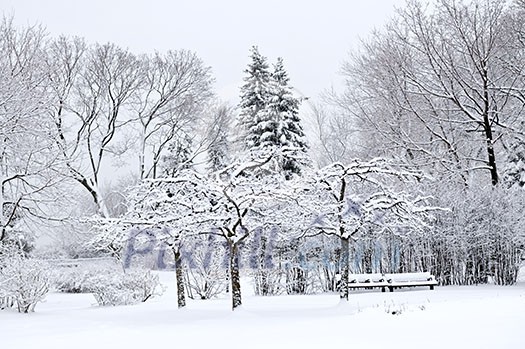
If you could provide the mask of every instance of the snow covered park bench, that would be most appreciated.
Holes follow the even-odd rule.
[[[384,275],[379,273],[373,273],[369,274],[349,274],[349,289],[357,289],[361,288],[370,289],[376,287],[381,288],[383,293],[388,286],[388,282],[386,280]]]
[[[431,291],[438,284],[434,276],[427,272],[416,272],[414,273],[403,273],[385,274],[385,278],[388,283],[388,287],[391,293],[396,288],[408,287],[425,286],[429,286]]]
[[[364,289],[380,288],[384,293],[387,287],[391,293],[392,291],[397,288],[423,286],[428,286],[432,291],[437,284],[435,277],[428,272],[417,272],[413,273],[404,273],[382,274],[378,273],[364,274],[353,274],[349,275],[349,288],[353,289],[366,288]]]

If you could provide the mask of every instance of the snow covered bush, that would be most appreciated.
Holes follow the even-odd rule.
[[[88,293],[92,292],[90,285],[91,284],[90,280],[96,277],[102,271],[99,269],[75,269],[68,270],[63,270],[57,273],[55,277],[55,285],[56,291],[66,293]]]
[[[113,305],[126,305],[144,302],[153,296],[161,294],[162,290],[158,276],[154,274],[149,270],[139,269],[134,269],[124,272],[111,266],[104,267],[90,266],[88,267],[66,269],[59,271],[55,277],[55,287],[57,291],[67,293],[93,293],[98,304],[102,306]]]
[[[112,278],[105,278],[104,281],[99,284],[93,285],[93,295],[99,306],[107,306],[128,305],[135,304],[139,303],[135,298],[132,291],[123,287],[122,283],[120,282],[119,277],[114,277]]]
[[[57,276],[55,289],[59,292],[68,293],[83,293],[84,289],[82,285],[83,285],[82,278],[79,272],[75,271],[61,273]]]
[[[104,306],[129,305],[144,302],[153,297],[161,294],[163,290],[160,284],[159,277],[148,270],[138,270],[130,270],[125,273],[113,272],[108,271],[102,272],[95,276],[90,278],[86,286],[90,289],[99,305]]]
[[[227,263],[224,262],[227,251],[224,246],[210,235],[209,237],[195,237],[192,244],[186,247],[187,252],[184,253],[186,266],[188,282],[188,295],[190,298],[209,299],[213,298],[224,292],[227,288],[228,281],[227,274]],[[191,254],[188,250],[191,249]]]
[[[51,282],[51,274],[47,265],[37,260],[27,259],[20,257],[15,257],[3,262],[5,263],[0,268],[0,296],[3,300],[0,304],[2,306],[17,305],[18,311],[24,313],[33,312],[36,305],[44,299],[49,290]]]
[[[525,233],[523,229],[525,222],[523,211],[525,204],[525,197],[522,189],[516,188],[493,187],[473,184],[468,192],[457,190],[453,192],[439,188],[435,197],[439,198],[441,206],[448,206],[452,209],[450,213],[444,213],[439,216],[434,229],[421,238],[428,246],[426,254],[431,258],[427,264],[432,266],[432,272],[442,285],[466,285],[492,283],[499,285],[512,285],[516,283],[522,261],[525,256]],[[407,247],[401,246],[403,251],[407,251]]]
[[[162,286],[159,280],[159,276],[153,273],[149,270],[144,270],[139,269],[135,270],[131,270],[127,271],[124,275],[124,281],[123,285],[128,289],[133,291],[134,299],[140,302],[145,302],[149,299],[162,294],[163,290]]]

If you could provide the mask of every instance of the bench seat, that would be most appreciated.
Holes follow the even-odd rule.
[[[391,293],[396,288],[423,286],[428,286],[432,291],[438,283],[435,279],[435,277],[428,272],[418,272],[416,273],[397,273],[382,274],[378,273],[364,274],[353,274],[349,275],[349,282],[348,287],[351,289],[357,289],[364,288],[368,289],[377,288],[381,288],[384,293],[387,287]]]

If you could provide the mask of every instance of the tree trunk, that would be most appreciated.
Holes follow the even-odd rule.
[[[484,124],[485,134],[487,146],[488,160],[488,164],[490,168],[491,177],[491,181],[494,186],[498,184],[498,174],[497,170],[495,153],[494,149],[493,140],[493,136],[490,121],[486,115],[484,118]]]
[[[255,273],[255,281],[256,285],[255,290],[256,295],[264,296],[268,296],[270,292],[269,277],[266,262],[266,236],[261,236],[260,240],[260,244],[258,252],[257,263],[257,269]]]
[[[298,294],[306,294],[307,286],[307,273],[299,266],[294,266],[289,269],[286,274],[286,284],[287,294],[293,295]]]
[[[145,165],[145,158],[146,146],[145,135],[145,131],[144,126],[141,130],[140,139],[139,161],[139,177],[141,180],[144,179]]]
[[[498,174],[496,164],[496,158],[494,149],[493,140],[492,126],[491,121],[489,117],[490,107],[490,101],[488,81],[489,81],[487,70],[487,66],[483,65],[483,87],[484,93],[483,97],[484,101],[483,120],[483,125],[485,133],[487,148],[488,160],[488,164],[490,168],[491,177],[492,185],[498,185]]]
[[[340,257],[341,267],[341,279],[340,294],[340,298],[343,299],[348,300],[349,292],[349,252],[349,238],[345,238],[341,237],[341,253]]]
[[[226,269],[226,288],[225,292],[228,293],[230,293],[230,272],[229,267],[227,271]]]
[[[238,307],[242,305],[242,301],[241,292],[239,264],[238,247],[235,243],[230,243],[230,278],[231,282],[232,302],[232,310],[234,310]]]
[[[177,295],[178,301],[178,308],[182,308],[186,306],[185,295],[184,278],[184,274],[183,270],[181,253],[178,249],[174,249],[175,266],[176,272]]]
[[[105,219],[110,217],[109,212],[101,195],[93,180],[89,180],[85,177],[81,176],[82,177],[74,177],[77,182],[78,182],[88,191],[92,198],[95,205],[96,205],[98,213],[102,215]]]
[[[4,167],[5,163],[4,156],[2,155],[4,151],[2,146],[2,148],[0,151],[0,241],[2,241],[6,235],[6,222],[4,214],[4,206],[5,202],[4,193],[4,180],[5,178],[3,174]]]

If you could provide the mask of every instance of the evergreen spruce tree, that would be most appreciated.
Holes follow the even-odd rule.
[[[287,73],[284,67],[282,58],[278,58],[272,74],[268,74],[268,65],[265,57],[261,56],[255,45],[252,49],[252,61],[246,70],[247,76],[241,91],[241,111],[239,119],[239,125],[242,131],[243,149],[248,150],[256,148],[274,147],[279,148],[288,147],[296,150],[294,156],[285,157],[280,160],[280,166],[287,176],[292,173],[300,174],[300,158],[304,158],[308,148],[299,116],[299,100],[294,97]]]
[[[279,57],[274,67],[274,71],[271,77],[270,99],[267,108],[278,122],[276,133],[278,147],[290,147],[298,150],[298,157],[304,157],[308,149],[305,135],[301,123],[299,115],[299,100],[293,96],[292,88],[289,84],[289,79],[283,63],[283,59]],[[285,158],[282,165],[284,171],[294,173],[300,173],[300,168],[298,160],[293,158]]]
[[[238,122],[240,130],[240,142],[245,150],[261,146],[261,136],[265,131],[261,124],[267,116],[265,110],[269,96],[269,90],[268,92],[270,78],[269,67],[265,57],[259,53],[257,46],[253,46],[251,50],[251,62],[245,71],[246,75],[244,79],[245,82],[241,89],[241,100],[240,105],[241,109]]]

